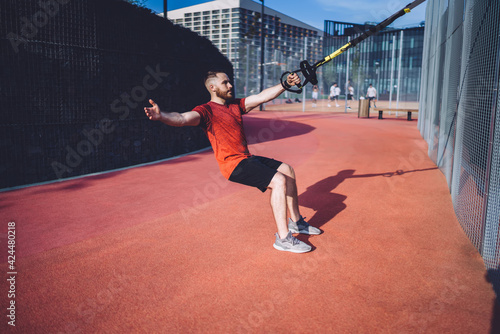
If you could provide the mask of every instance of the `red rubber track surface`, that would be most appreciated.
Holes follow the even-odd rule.
[[[7,221],[16,221],[16,327],[7,326],[6,310],[0,328],[21,333],[429,333],[489,333],[495,325],[495,296],[481,258],[462,230],[455,217],[445,177],[427,156],[427,147],[413,122],[402,119],[358,119],[355,115],[339,113],[254,112],[244,117],[251,153],[281,160],[295,167],[301,212],[311,224],[324,230],[323,235],[298,237],[313,246],[313,251],[306,254],[279,252],[272,247],[276,230],[269,202],[269,193],[229,182],[221,176],[211,150],[151,165],[67,181],[0,193],[1,271],[7,276]],[[2,311],[7,309],[9,286],[3,278],[0,288]]]

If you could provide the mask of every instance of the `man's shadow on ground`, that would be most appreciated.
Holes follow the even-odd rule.
[[[305,192],[299,195],[299,205],[309,208],[315,211],[314,216],[306,220],[313,226],[319,228],[327,222],[334,218],[339,213],[346,208],[346,204],[344,202],[348,196],[332,192],[334,189],[348,178],[352,177],[355,171],[353,170],[344,170],[337,173],[337,175],[328,177],[308,187]]]
[[[332,193],[339,185],[347,179],[354,178],[364,178],[381,176],[386,177],[400,176],[404,174],[437,169],[437,166],[432,168],[418,169],[407,171],[398,170],[394,172],[367,174],[354,175],[355,171],[351,169],[339,171],[336,175],[328,177],[308,187],[305,192],[299,195],[299,205],[313,209],[315,213],[312,218],[307,219],[308,223],[315,227],[319,228],[334,218],[339,213],[347,207],[344,202],[348,196],[336,193]],[[299,239],[306,241],[309,236],[303,236]]]

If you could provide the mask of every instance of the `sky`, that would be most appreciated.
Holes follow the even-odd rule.
[[[402,8],[413,0],[264,0],[265,6],[270,8],[317,28],[323,30],[325,20],[355,23],[374,22],[380,22]],[[410,13],[405,15],[394,22],[392,26],[400,28],[401,27],[414,26],[425,20],[425,15],[426,1]],[[205,2],[209,2],[209,0],[167,0],[168,11]],[[147,0],[145,6],[159,13],[163,12],[163,0]]]

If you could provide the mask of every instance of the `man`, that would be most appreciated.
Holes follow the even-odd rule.
[[[336,107],[339,107],[338,101],[338,97],[340,94],[340,90],[337,86],[337,83],[333,83],[331,87],[330,88],[330,93],[329,97],[330,101],[335,101]],[[328,103],[328,107],[331,107],[331,105],[332,104]]]
[[[211,96],[211,100],[207,103],[196,107],[192,110],[184,113],[168,112],[162,112],[159,107],[154,101],[150,100],[152,107],[145,108],[145,112],[149,119],[162,122],[171,126],[200,126],[205,132],[211,144],[221,172],[228,180],[257,188],[264,192],[269,188],[271,192],[271,205],[277,228],[276,239],[273,247],[279,250],[300,253],[308,252],[312,247],[295,238],[291,233],[320,234],[320,230],[309,225],[300,214],[299,209],[296,183],[294,170],[287,164],[272,159],[250,155],[243,127],[242,116],[263,103],[270,102],[286,90],[279,84],[264,90],[260,93],[241,99],[234,99],[232,89],[233,87],[226,73],[219,71],[209,71],[205,77],[205,85]],[[288,76],[284,84],[287,88],[301,83],[299,78],[295,73]],[[287,225],[287,209],[290,214],[290,218]]]
[[[317,85],[314,85],[312,89],[312,107],[316,107],[317,105],[317,100],[319,96],[319,89]]]
[[[339,98],[341,90],[340,89],[336,83],[335,85],[335,94],[334,98],[336,105],[336,107],[340,107],[340,105],[338,103]]]
[[[351,109],[350,105],[352,100],[353,100],[354,93],[354,89],[352,85],[350,80],[348,81],[347,90],[348,91],[347,98],[347,109]]]
[[[369,100],[369,104],[371,105],[371,101],[373,100],[374,107],[376,108],[376,101],[377,93],[376,89],[371,85],[373,84],[369,84],[369,88],[368,88],[366,96]]]

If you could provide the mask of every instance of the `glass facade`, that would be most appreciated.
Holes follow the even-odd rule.
[[[322,59],[322,39],[319,31],[284,23],[279,16],[264,15],[264,40],[265,44],[264,59],[265,72],[264,87],[278,83],[281,75],[285,71],[298,68],[300,61],[307,59],[312,61]],[[236,90],[241,96],[260,91],[260,66],[261,28],[261,13],[240,8],[240,23],[238,31],[238,41],[236,53],[231,55],[230,59],[235,67]]]
[[[323,77],[324,89],[328,89],[333,82],[338,82],[341,88],[345,87],[347,80],[351,80],[357,96],[364,96],[369,85],[372,84],[377,90],[379,100],[402,101],[418,101],[419,96],[424,34],[424,25],[416,27],[401,29],[386,28],[376,35],[370,37],[353,48],[339,56],[324,66],[322,73]],[[325,21],[324,50],[325,55],[332,53],[369,28],[369,24],[364,25],[351,23],[331,21]]]
[[[206,4],[204,10],[183,13],[181,17],[173,16],[169,12],[169,17],[177,24],[182,25],[209,39],[230,60],[234,67],[234,81],[237,98],[260,91],[261,33],[261,17],[260,6],[253,8],[243,8],[245,2],[241,2],[239,7],[216,9],[210,9],[210,4]],[[299,68],[299,62],[305,59],[313,62],[323,58],[322,32],[299,22],[273,10],[265,7],[264,18],[264,88],[278,83],[283,72]]]

